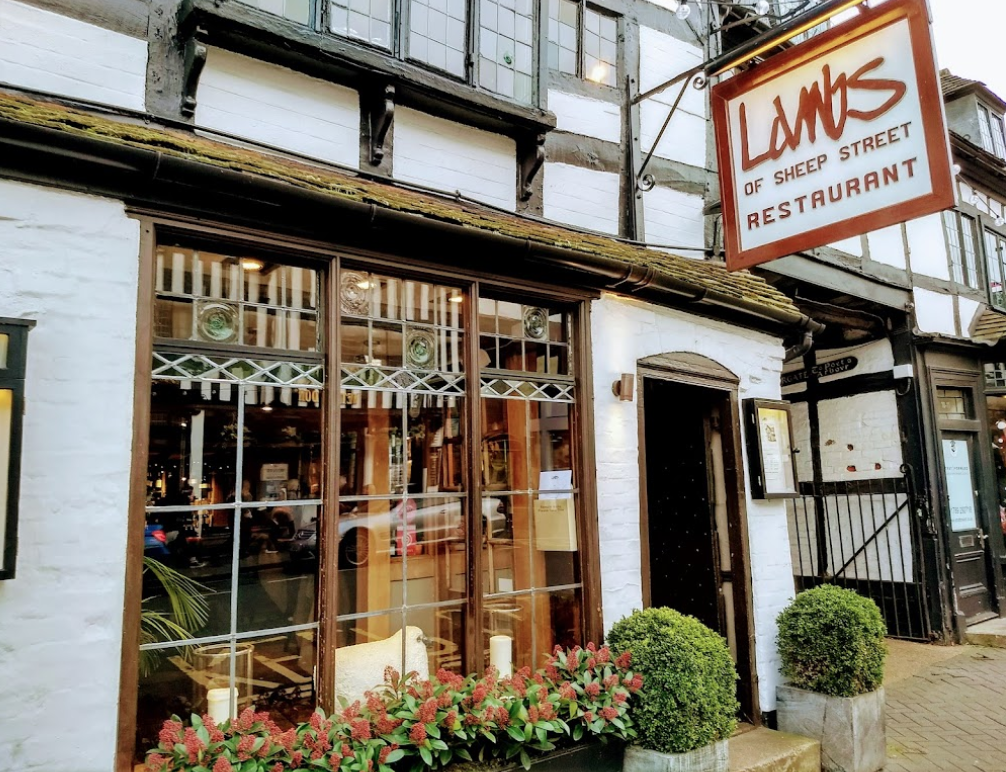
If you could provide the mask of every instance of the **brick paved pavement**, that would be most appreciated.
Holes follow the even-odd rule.
[[[929,665],[915,674],[886,686],[887,706],[888,772],[1006,772],[1006,650],[971,646],[960,647],[961,653],[937,664]]]

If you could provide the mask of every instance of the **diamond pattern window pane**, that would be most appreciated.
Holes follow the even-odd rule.
[[[311,0],[240,0],[245,4],[304,25],[310,24],[312,15]]]
[[[533,7],[530,0],[480,0],[479,86],[524,103],[530,103],[533,97],[532,82]]]
[[[464,0],[409,0],[409,57],[460,77],[465,76],[465,57],[467,33],[467,18]]]
[[[392,0],[332,0],[330,8],[330,30],[337,34],[364,41],[385,49],[390,49],[392,37]]]

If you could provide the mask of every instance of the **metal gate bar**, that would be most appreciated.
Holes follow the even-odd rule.
[[[874,600],[880,609],[891,637],[929,641],[931,629],[927,612],[927,592],[922,561],[922,533],[907,478],[903,476],[860,480],[800,484],[800,496],[789,501],[789,527],[796,591],[828,583],[848,588]]]

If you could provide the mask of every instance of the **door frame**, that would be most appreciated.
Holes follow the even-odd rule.
[[[957,584],[952,546],[953,533],[946,507],[948,493],[945,479],[942,441],[944,432],[968,434],[974,436],[976,449],[974,473],[977,477],[979,527],[989,536],[985,546],[985,567],[994,614],[1001,616],[1004,610],[1002,572],[996,557],[1002,550],[1002,538],[998,516],[993,520],[990,502],[996,501],[994,468],[988,443],[981,440],[989,432],[986,419],[987,407],[983,373],[938,366],[929,366],[929,398],[934,424],[933,446],[934,450],[934,509],[939,512],[939,526],[947,568],[952,616],[957,638],[963,642],[968,622],[958,608]],[[955,388],[970,392],[973,415],[967,419],[942,419],[939,414],[937,393],[939,388]]]
[[[749,543],[746,510],[746,482],[743,459],[743,448],[740,434],[741,416],[739,396],[739,378],[720,364],[701,355],[685,352],[673,352],[640,359],[637,363],[637,411],[639,482],[641,577],[643,608],[651,607],[649,531],[646,462],[644,378],[648,378],[701,387],[719,393],[721,402],[721,432],[727,501],[728,544],[733,558],[731,567],[738,674],[738,691],[745,719],[757,726],[763,723],[759,700]]]

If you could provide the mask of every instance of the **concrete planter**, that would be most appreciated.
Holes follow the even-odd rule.
[[[623,772],[729,772],[728,744],[727,740],[723,740],[685,753],[665,753],[641,748],[637,746],[626,747],[623,768]]]
[[[823,772],[877,772],[885,767],[886,758],[885,697],[883,688],[851,698],[826,695],[787,685],[777,687],[777,717],[779,730],[809,737],[820,741]]]

